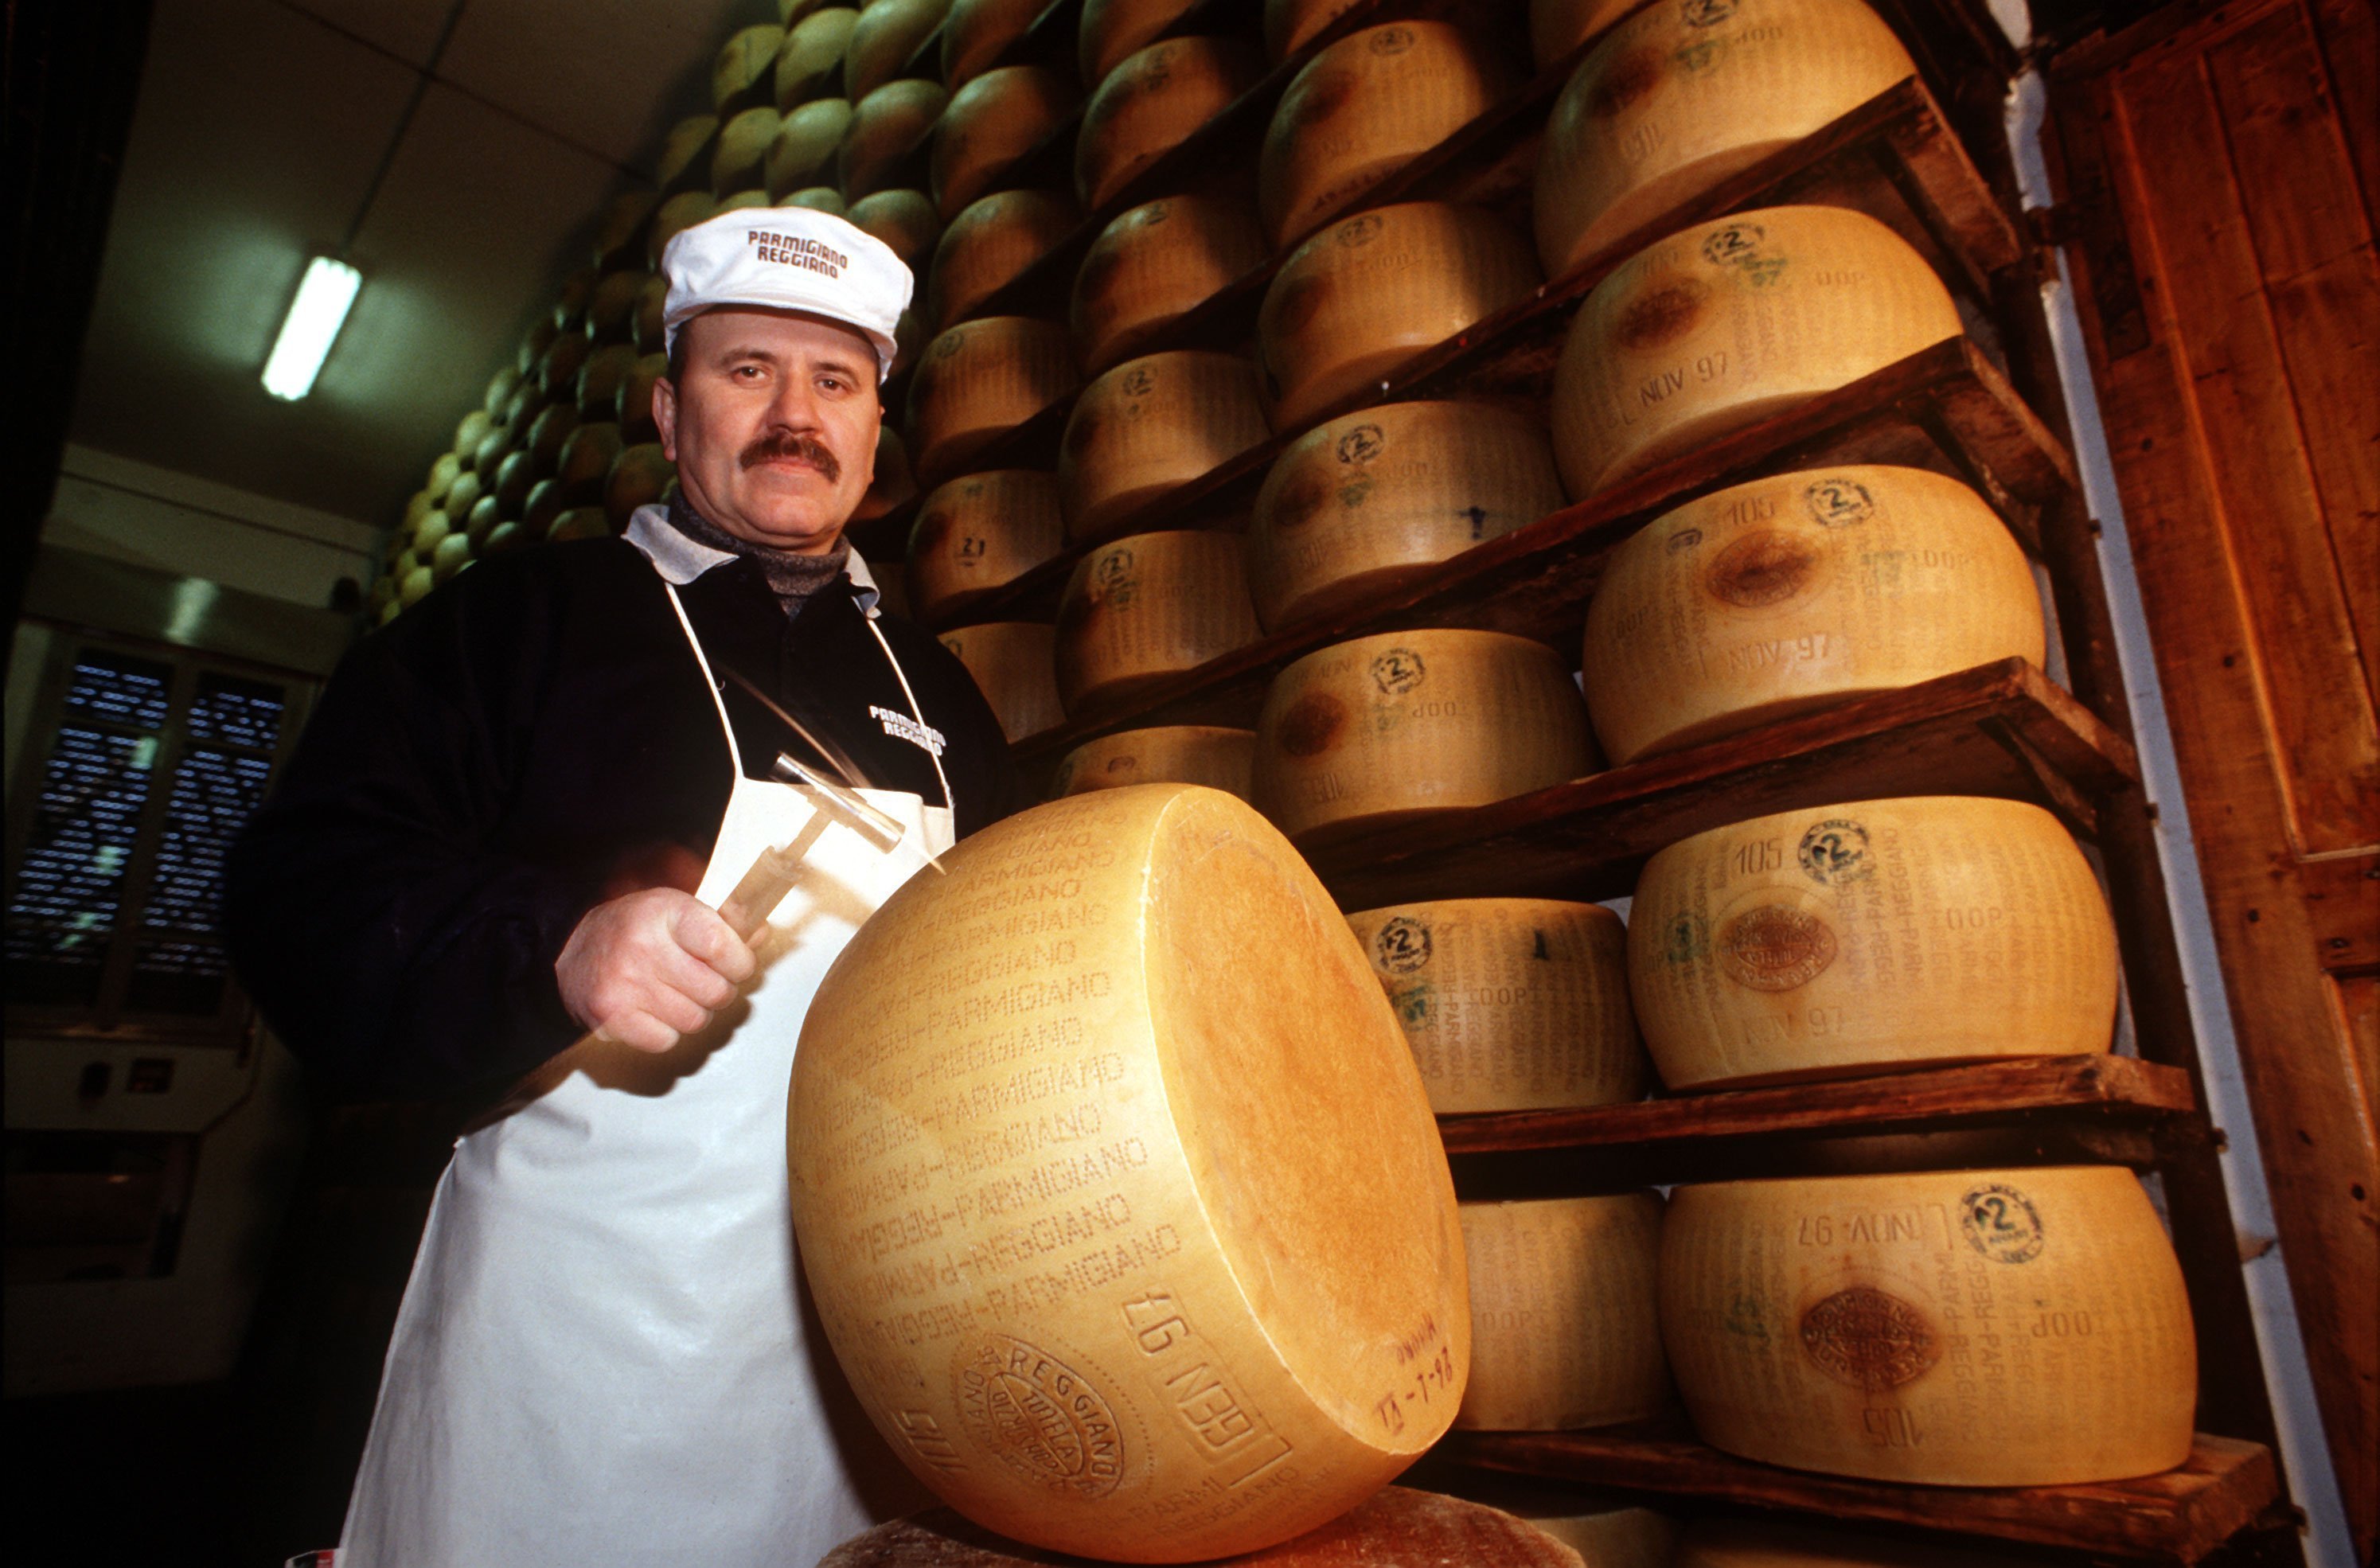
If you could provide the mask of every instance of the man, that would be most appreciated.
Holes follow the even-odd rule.
[[[859,920],[940,847],[1004,813],[1014,792],[1000,727],[964,668],[926,632],[877,614],[874,589],[841,533],[871,479],[882,380],[913,280],[889,249],[842,220],[803,210],[739,211],[680,234],[665,253],[670,367],[653,407],[682,498],[638,511],[625,538],[560,544],[478,564],[354,650],[328,687],[280,788],[234,853],[227,913],[240,968],[274,1028],[323,1076],[363,1093],[515,1090],[458,1148],[440,1186],[396,1329],[346,1531],[342,1563],[808,1563],[869,1521],[851,1449],[827,1430],[832,1357],[803,1331],[786,1198],[783,1116],[793,1047],[813,988]],[[715,908],[769,846],[799,847],[803,878],[748,943]],[[830,781],[860,784],[903,833],[890,851],[781,778],[779,754]],[[792,723],[728,675],[753,682]]]

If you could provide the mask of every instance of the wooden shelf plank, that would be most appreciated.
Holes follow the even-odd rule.
[[[1741,1459],[1678,1437],[1626,1428],[1560,1433],[1451,1432],[1433,1453],[1445,1460],[1478,1468],[1860,1521],[1876,1522],[2074,1550],[2147,1563],[2194,1564],[2260,1518],[2280,1495],[2274,1458],[2265,1446],[2201,1433],[2186,1464],[2166,1474],[2127,1480],[2061,1487],[1977,1489],[1898,1485],[1791,1471]]]
[[[1430,898],[1531,895],[1597,899],[1629,893],[1644,857],[1693,833],[1771,812],[1906,795],[1978,795],[2033,800],[2061,810],[2075,830],[2088,834],[2095,822],[2073,818],[2092,800],[2137,780],[2133,748],[2023,660],[2006,660],[1482,807],[1305,848],[1307,857],[1344,908],[1358,909]],[[2045,798],[2042,768],[2052,769],[2070,796]]]
[[[2113,1119],[2151,1120],[2189,1115],[2196,1107],[2186,1071],[2131,1058],[2100,1053],[1927,1069],[1856,1079],[1711,1092],[1606,1106],[1439,1116],[1440,1135],[1449,1154],[1583,1148],[1609,1149],[1806,1132],[1885,1132],[1941,1127],[2024,1112],[2049,1112]]]

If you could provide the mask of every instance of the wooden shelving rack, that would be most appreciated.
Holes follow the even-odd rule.
[[[2092,1486],[1994,1489],[1903,1486],[1792,1472],[1725,1455],[1660,1425],[1558,1433],[1452,1433],[1430,1461],[2056,1550],[2061,1560],[2165,1563],[2299,1562],[2224,1193],[2176,951],[2094,547],[2037,296],[2037,258],[1992,137],[2016,57],[1977,6],[1876,0],[1911,45],[1921,72],[1610,245],[1527,298],[1405,363],[1374,389],[1274,436],[1141,509],[1117,531],[1233,526],[1273,461],[1303,431],[1358,407],[1424,397],[1484,397],[1542,405],[1571,316],[1602,276],[1645,244],[1694,223],[1754,207],[1807,201],[1855,207],[1890,225],[1931,261],[1958,298],[1967,333],[1565,508],[1334,615],[1289,627],[1014,747],[1029,774],[1046,775],[1072,746],[1115,730],[1168,723],[1250,723],[1274,674],[1305,653],[1354,636],[1414,626],[1468,626],[1530,636],[1572,652],[1608,553],[1652,518],[1690,498],[1768,471],[1855,462],[1909,464],[1958,477],[1983,495],[2048,576],[2058,616],[2058,679],[2020,660],[1984,666],[1463,812],[1303,848],[1345,909],[1435,897],[1537,894],[1597,900],[1627,893],[1645,856],[1690,833],[1769,811],[1895,795],[1973,794],[2029,799],[2053,809],[2099,853],[2117,919],[2139,1056],[2092,1055],[1953,1066],[1859,1080],[1662,1097],[1630,1105],[1440,1118],[1460,1187],[1485,1196],[1518,1170],[1524,1189],[1610,1190],[1691,1176],[1782,1173],[1807,1140],[1996,1130],[2045,1159],[2119,1160],[2159,1173],[2198,1323],[2203,1431],[2188,1464],[2166,1475]],[[1390,19],[1480,18],[1454,0],[1362,0],[970,313],[1065,319],[1077,263],[1118,213],[1249,166],[1276,102],[1305,60],[1339,36]],[[1411,200],[1457,201],[1511,219],[1524,213],[1546,116],[1592,41],[1361,198],[1358,207]],[[1179,320],[1146,351],[1246,346],[1264,290],[1294,242]],[[948,624],[1052,619],[1077,546],[975,601]],[[993,442],[967,468],[1053,468],[1070,397]],[[999,62],[1070,63],[1081,0],[1055,0]],[[1014,164],[1009,184],[1072,188],[1073,121]],[[1257,34],[1256,0],[1201,0],[1168,33]],[[918,507],[914,500],[865,526],[870,554],[897,553]],[[938,35],[911,62],[929,75]]]

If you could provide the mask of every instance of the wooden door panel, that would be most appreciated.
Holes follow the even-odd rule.
[[[2255,4],[2176,6],[2052,73],[2061,192],[2097,193],[2069,251],[2281,1238],[2330,1446],[2359,1550],[2370,1553],[2380,1494],[2380,1081],[2374,1015],[2380,903],[2380,285],[2371,215],[2370,60],[2340,55],[2372,38],[2371,0],[2267,0]]]

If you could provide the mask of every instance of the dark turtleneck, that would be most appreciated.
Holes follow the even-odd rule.
[[[698,544],[749,559],[760,569],[788,618],[797,614],[809,599],[842,576],[849,558],[849,544],[840,539],[832,551],[820,555],[799,554],[759,544],[728,533],[699,516],[679,493],[670,499],[668,517],[673,527]]]

